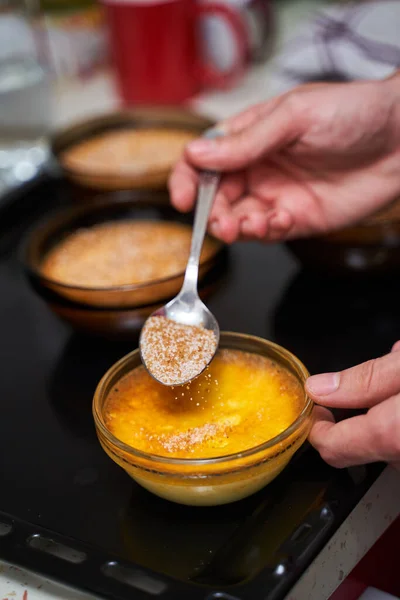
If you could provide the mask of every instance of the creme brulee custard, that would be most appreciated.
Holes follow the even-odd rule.
[[[132,176],[137,174],[148,173],[171,169],[180,157],[186,144],[196,138],[196,133],[182,129],[154,128],[143,129],[123,128],[105,132],[83,141],[64,151],[61,156],[61,161],[65,167],[73,171],[89,173],[96,175]]]
[[[219,351],[207,370],[189,385],[166,387],[154,381],[142,366],[139,350],[132,352],[113,365],[98,384],[93,401],[93,413],[99,440],[105,452],[139,484],[154,494],[180,504],[210,506],[234,502],[255,493],[274,479],[284,468],[306,439],[312,424],[313,403],[306,395],[304,385],[308,372],[298,359],[282,347],[258,337],[235,333],[221,332]]]
[[[106,288],[134,284],[141,284],[174,276],[184,271],[189,254],[192,231],[191,226],[176,222],[135,220],[128,220],[117,222],[107,222],[73,232],[53,248],[45,257],[41,266],[41,273],[49,279],[68,285],[90,288]],[[210,238],[206,238],[200,260],[205,261],[215,253],[216,243]]]
[[[304,392],[298,379],[290,372],[266,357],[238,350],[224,349],[219,351],[208,369],[188,385],[170,388],[157,383],[141,365],[123,377],[111,391],[105,405],[104,416],[106,426],[113,435],[126,444],[140,451],[161,456],[184,458],[207,458],[237,453],[259,445],[283,432],[297,419],[304,405]]]

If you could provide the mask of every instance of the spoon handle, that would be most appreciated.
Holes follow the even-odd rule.
[[[220,179],[220,173],[212,171],[202,171],[199,176],[199,182],[193,229],[189,260],[186,269],[183,287],[184,290],[192,289],[197,290],[197,286],[199,266],[201,251],[207,227],[208,220]],[[210,129],[203,136],[210,139],[222,136],[222,132],[216,129]]]

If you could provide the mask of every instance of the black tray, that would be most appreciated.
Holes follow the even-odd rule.
[[[29,287],[16,256],[16,248],[25,230],[47,211],[69,201],[63,180],[43,180],[15,201],[0,217],[0,330],[2,334],[0,372],[1,396],[0,443],[0,557],[109,598],[148,600],[155,597],[164,600],[275,600],[283,597],[381,472],[382,464],[339,471],[326,466],[310,447],[305,446],[280,477],[257,495],[235,504],[214,508],[189,508],[168,503],[142,490],[104,454],[97,441],[91,415],[92,394],[100,377],[113,362],[135,346],[136,340],[126,343],[104,342],[79,336],[57,320]],[[309,273],[301,272],[283,246],[250,244],[232,247],[230,271],[223,286],[209,302],[223,329],[247,332],[276,340],[295,352],[312,371],[338,369],[385,352],[400,335],[398,285],[389,281],[324,280]]]

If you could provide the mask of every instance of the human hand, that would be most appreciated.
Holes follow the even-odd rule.
[[[384,460],[400,469],[400,342],[396,342],[390,354],[337,373],[330,373],[313,376],[307,380],[306,387],[308,393],[318,405],[315,409],[315,419],[309,438],[311,443],[327,463],[338,468]],[[335,423],[332,413],[326,407],[335,408],[368,408],[368,413]]]
[[[239,115],[220,124],[227,136],[216,140],[197,140],[189,144],[170,178],[171,201],[181,211],[191,210],[195,201],[198,168],[220,169],[224,174],[210,217],[210,232],[227,243],[240,239],[281,240],[321,233],[348,225],[374,212],[396,198],[400,193],[400,75],[384,81],[335,84],[308,84],[250,109]]]

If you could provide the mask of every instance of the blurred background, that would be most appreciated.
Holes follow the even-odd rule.
[[[399,27],[399,5],[396,0],[375,2],[348,2],[337,0],[216,0],[105,0],[101,3],[94,0],[0,0],[0,192],[31,179],[48,160],[48,135],[61,128],[95,115],[136,106],[184,105],[214,120],[225,117],[307,79],[330,78],[384,77],[397,67],[400,51],[396,33]]]
[[[85,198],[123,191],[166,188],[168,175],[184,144],[176,141],[176,127],[194,137],[217,121],[307,81],[348,81],[367,78],[383,79],[400,67],[400,0],[81,0],[0,0],[0,209],[10,198],[9,191],[35,180],[38,174],[60,173],[75,186],[74,195]],[[396,203],[386,211],[355,229],[319,240],[317,249],[314,241],[294,243],[290,249],[305,265],[323,260],[323,267],[346,269],[352,271],[377,270],[399,266],[400,204]],[[116,136],[88,147],[82,143],[107,133],[147,128],[164,129],[163,138],[146,139],[146,152],[138,162],[136,138]],[[155,164],[157,154],[170,155],[169,164]],[[75,147],[72,158],[65,153]]]

